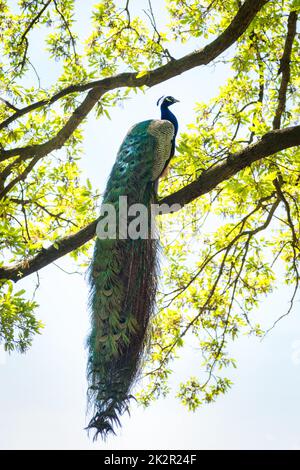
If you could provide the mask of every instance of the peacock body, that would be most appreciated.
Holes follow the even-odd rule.
[[[128,408],[132,387],[138,377],[145,347],[147,343],[147,332],[150,318],[154,311],[158,272],[158,240],[150,235],[151,213],[150,206],[154,199],[154,183],[160,176],[170,156],[174,134],[174,126],[169,120],[148,120],[134,125],[127,134],[118,152],[116,160],[111,172],[103,198],[103,207],[107,204],[111,205],[116,213],[117,229],[115,238],[107,237],[97,238],[92,261],[89,272],[91,321],[91,329],[88,339],[88,398],[94,414],[87,428],[96,430],[95,437],[100,433],[104,437],[110,432],[114,432],[114,427],[121,424],[119,418]],[[120,196],[127,196],[128,209],[135,204],[143,204],[148,210],[148,220],[147,235],[136,239],[127,238],[123,229],[120,235]],[[100,222],[104,216],[101,211]]]

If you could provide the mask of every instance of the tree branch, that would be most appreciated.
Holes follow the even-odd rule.
[[[202,173],[198,179],[177,192],[161,200],[160,203],[172,204],[177,203],[183,206],[200,196],[205,194],[214,189],[222,182],[228,179],[243,169],[249,166],[254,162],[288,148],[295,146],[300,145],[300,125],[297,126],[269,132],[258,142],[247,147],[239,152],[231,155],[224,161],[218,165]],[[10,279],[16,282],[20,279],[25,277],[42,268],[68,253],[81,246],[93,238],[96,228],[97,220],[77,232],[61,239],[56,242],[48,248],[43,250],[37,255],[14,265],[0,268],[0,279]]]
[[[269,132],[262,137],[260,141],[250,145],[236,153],[229,155],[225,161],[203,172],[198,179],[173,194],[164,198],[160,203],[165,203],[169,205],[177,203],[182,206],[187,204],[198,197],[209,192],[219,184],[255,162],[263,158],[274,154],[288,148],[300,145],[300,125]]]
[[[26,44],[24,53],[22,59],[18,65],[21,65],[21,70],[24,67],[29,44],[28,42],[27,35],[30,30],[34,25],[34,24],[38,22],[40,18],[51,2],[53,0],[48,0],[41,10],[38,13],[30,22],[23,33],[20,40],[18,45],[21,46],[24,40]]]
[[[1,151],[2,158],[0,158],[0,162],[14,156],[19,155],[23,161],[34,156],[41,158],[47,155],[52,151],[61,148],[88,114],[100,98],[105,91],[98,88],[94,90],[91,90],[83,101],[75,110],[69,119],[57,134],[55,137],[44,143],[17,148],[5,151]]]
[[[63,22],[65,27],[68,32],[71,42],[73,50],[75,62],[77,62],[78,58],[75,45],[76,42],[74,37],[70,29],[68,22],[62,12],[62,11],[59,10],[56,0],[52,0],[54,1],[55,8],[58,14],[61,18]]]
[[[21,279],[39,270],[68,253],[83,245],[88,241],[92,239],[95,234],[97,221],[94,221],[77,232],[59,240],[46,249],[42,249],[40,253],[30,259],[26,259],[9,267],[0,267],[0,279],[9,279],[16,282]]]
[[[11,103],[3,98],[1,97],[0,96],[0,101],[2,101],[5,105],[11,109],[15,110],[13,111],[19,112],[20,110]]]
[[[43,6],[43,7],[38,13],[30,22],[23,33],[19,42],[21,45],[30,30],[34,25],[40,18],[51,2],[53,0],[48,0]]]
[[[11,122],[33,110],[48,104],[52,104],[61,98],[71,93],[82,92],[92,89],[102,89],[101,95],[108,91],[118,88],[127,87],[139,87],[146,86],[151,87],[199,66],[208,64],[221,54],[236,42],[239,37],[244,33],[255,16],[269,0],[246,0],[240,8],[231,23],[221,35],[203,48],[176,60],[172,60],[164,65],[146,73],[139,77],[137,72],[127,73],[123,73],[84,84],[72,85],[54,95],[49,99],[41,100],[22,109],[15,113],[0,124],[0,130],[8,126]],[[0,153],[0,162],[19,153],[15,153],[24,149],[14,149],[14,152],[10,151],[6,151]]]
[[[27,166],[24,171],[7,184],[7,186],[3,188],[0,192],[0,200],[5,198],[6,194],[19,182],[24,181],[33,168],[39,160],[42,157],[38,156],[35,156]]]
[[[289,14],[288,21],[287,34],[283,54],[280,62],[280,66],[278,74],[282,72],[282,78],[280,86],[278,100],[278,104],[273,122],[273,129],[279,129],[281,124],[281,117],[285,110],[286,104],[286,100],[287,88],[289,83],[290,77],[290,61],[293,43],[296,33],[297,17],[298,17],[297,13],[294,11]]]

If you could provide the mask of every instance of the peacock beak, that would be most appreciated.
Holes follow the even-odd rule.
[[[173,100],[174,103],[180,102],[180,101],[174,98],[174,102]]]

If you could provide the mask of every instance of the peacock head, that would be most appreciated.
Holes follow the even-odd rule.
[[[167,97],[162,96],[157,102],[157,106],[160,105],[162,107],[168,108],[170,106],[175,103],[179,102],[180,101],[171,96],[165,96]]]

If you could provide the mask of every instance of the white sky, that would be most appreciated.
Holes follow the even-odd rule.
[[[300,335],[299,302],[293,313],[276,327],[262,343],[256,338],[243,337],[233,345],[232,350],[238,362],[238,368],[230,377],[236,383],[226,396],[194,413],[189,412],[174,398],[175,390],[169,398],[159,400],[146,410],[133,404],[130,418],[124,415],[118,436],[109,438],[107,442],[93,443],[84,430],[86,405],[86,381],[85,377],[86,355],[84,344],[89,326],[87,307],[87,288],[85,280],[78,275],[66,275],[53,265],[40,271],[41,286],[36,297],[40,305],[36,315],[47,324],[42,335],[35,338],[32,348],[24,355],[14,354],[8,357],[0,349],[0,449],[262,449],[300,449],[300,409],[299,405],[300,385]],[[81,165],[93,184],[103,190],[119,145],[130,126],[141,120],[158,117],[157,99],[164,94],[173,95],[181,101],[174,109],[179,119],[180,131],[194,118],[193,108],[195,101],[207,100],[216,93],[226,76],[226,68],[221,64],[209,67],[196,69],[155,87],[144,94],[136,95],[122,107],[114,109],[111,114],[112,120],[95,121],[91,115],[85,128],[85,152]],[[256,313],[263,318],[276,318],[286,311],[289,299],[286,286],[278,286],[278,290]],[[173,384],[197,371],[199,356],[193,348],[186,347],[183,358],[174,366]],[[88,31],[87,14],[80,3],[81,22],[80,29]],[[36,282],[34,277],[21,281],[17,287],[30,287]],[[59,266],[71,270],[68,260],[58,260]],[[44,74],[51,78],[51,71],[44,60]],[[41,52],[36,41],[35,57],[41,57]],[[153,4],[160,12],[161,0],[154,0]],[[85,8],[94,3],[89,0],[84,3]]]

